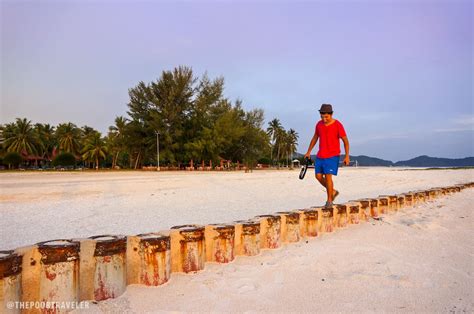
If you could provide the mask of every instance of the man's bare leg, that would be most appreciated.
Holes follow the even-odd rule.
[[[316,175],[316,179],[318,180],[320,184],[326,188],[326,179],[325,179],[323,174],[321,173],[317,173]]]
[[[334,186],[331,174],[326,174],[325,177],[327,193],[327,198],[328,202],[332,202],[333,201],[334,191]]]

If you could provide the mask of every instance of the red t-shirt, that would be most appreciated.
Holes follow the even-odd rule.
[[[317,154],[317,158],[328,158],[340,155],[340,144],[339,139],[346,136],[346,133],[342,124],[337,120],[333,123],[327,126],[321,120],[316,124],[315,131],[319,138],[319,150]]]

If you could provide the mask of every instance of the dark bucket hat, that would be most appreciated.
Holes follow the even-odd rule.
[[[319,112],[322,113],[333,113],[332,105],[330,104],[322,104],[320,109]]]

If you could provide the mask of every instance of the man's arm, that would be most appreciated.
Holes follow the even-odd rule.
[[[311,152],[318,140],[318,136],[316,132],[315,130],[315,132],[309,146],[307,153],[305,154],[305,158],[308,158],[309,160]]]
[[[350,147],[349,142],[347,136],[341,137],[344,144],[345,154],[344,163],[345,165],[349,165],[350,161],[349,149]]]

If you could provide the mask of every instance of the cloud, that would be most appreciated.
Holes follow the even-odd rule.
[[[356,138],[356,139],[350,141],[352,145],[353,144],[365,144],[371,142],[387,140],[400,139],[405,139],[413,137],[413,133],[394,133],[390,134],[382,134],[372,135],[361,137]]]
[[[465,114],[451,120],[451,124],[449,127],[445,128],[436,129],[433,131],[440,133],[457,132],[474,131],[474,115]]]

